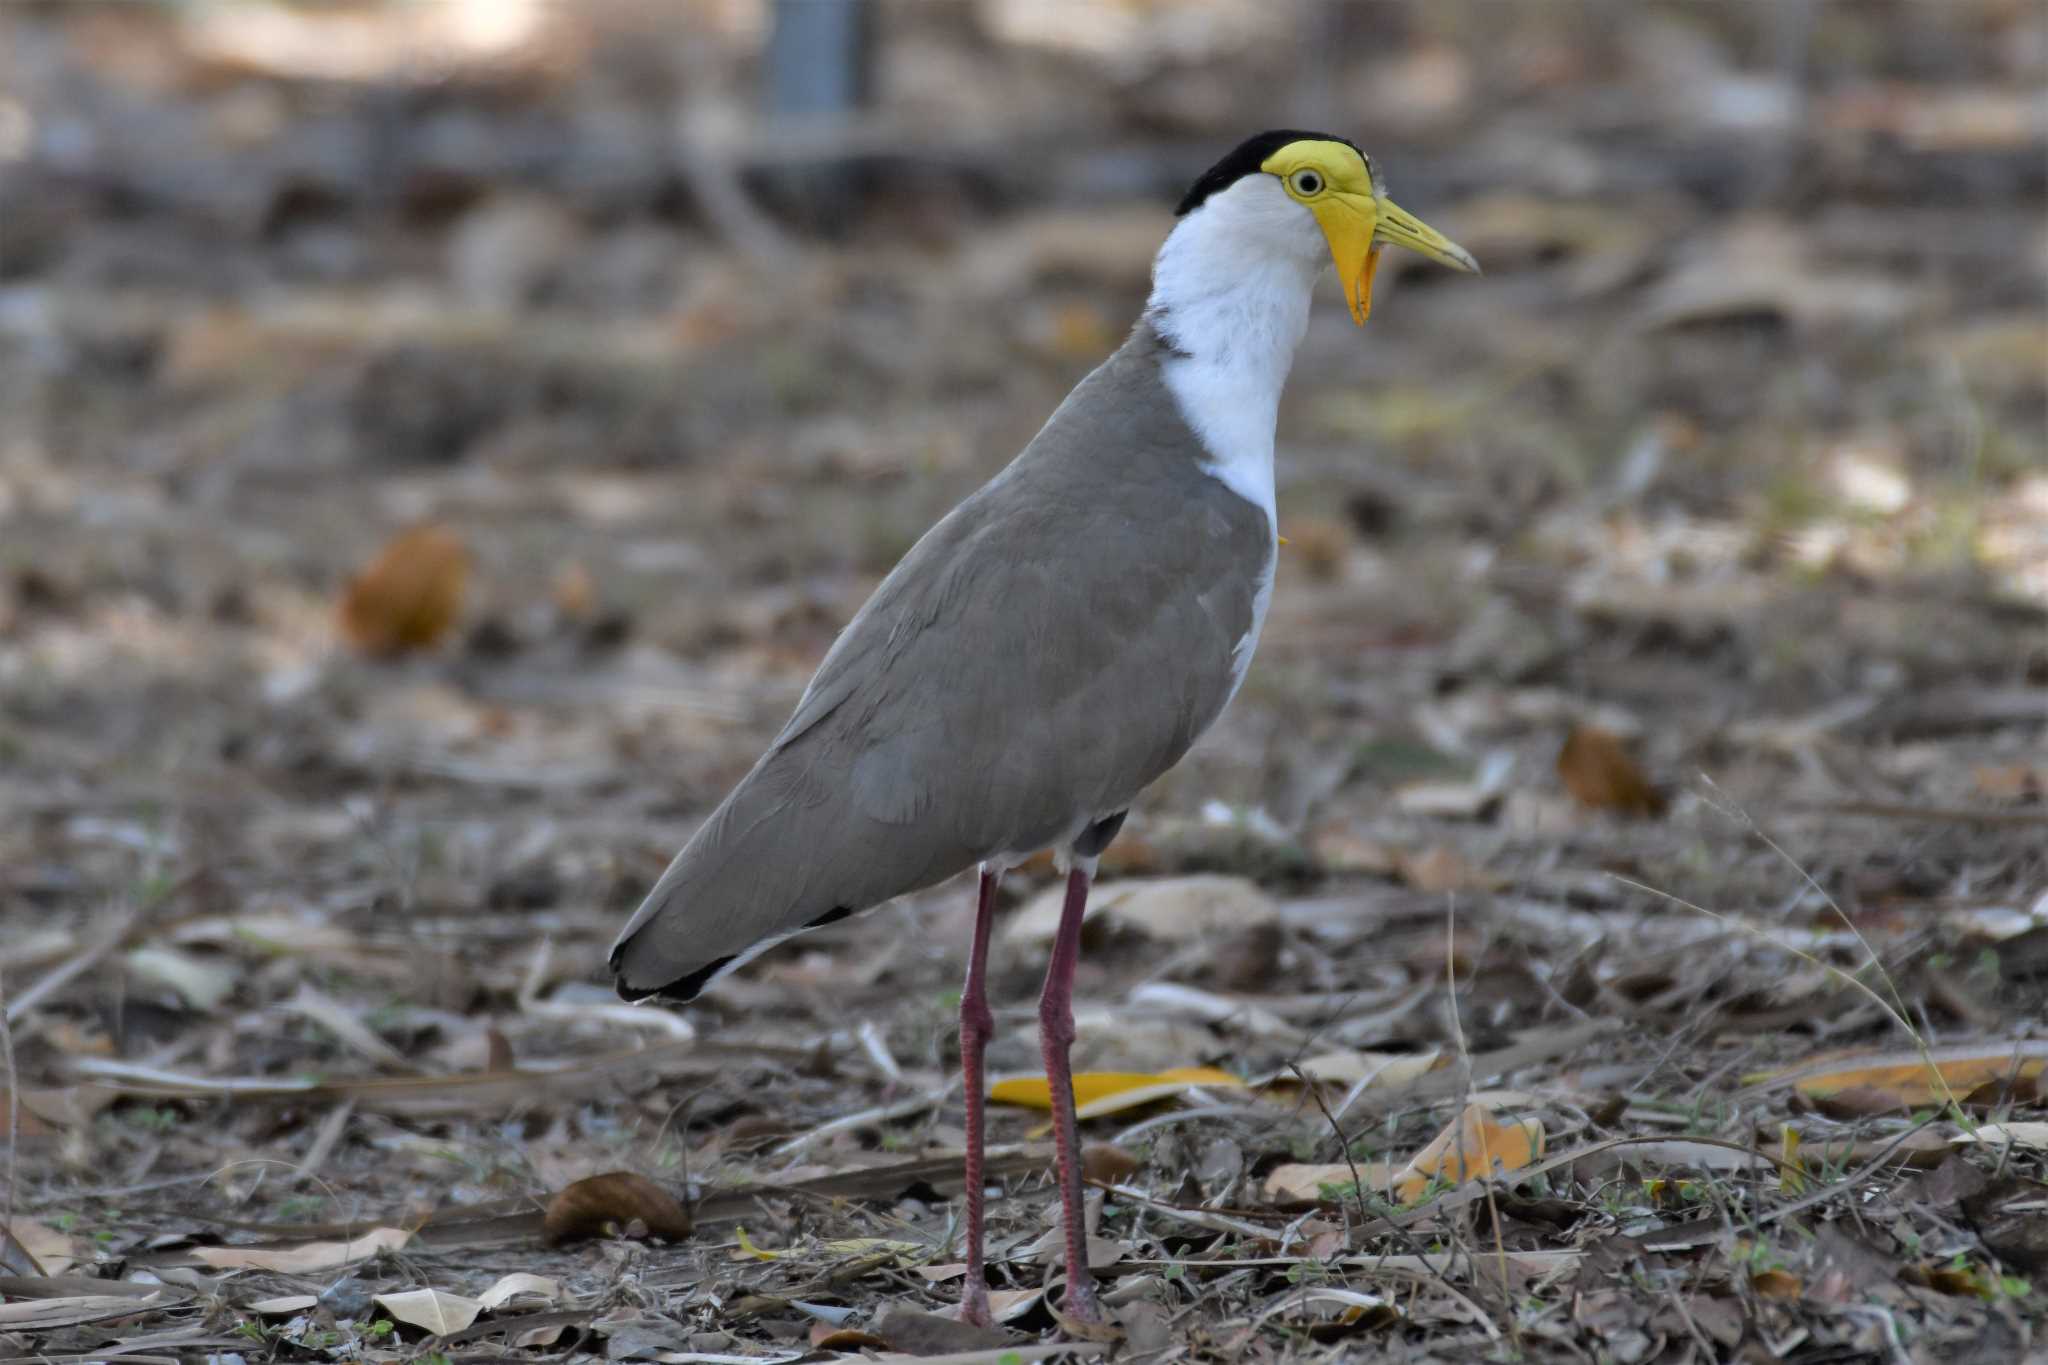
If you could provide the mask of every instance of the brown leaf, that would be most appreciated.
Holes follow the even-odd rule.
[[[1088,1180],[1111,1183],[1121,1180],[1138,1170],[1143,1163],[1138,1157],[1112,1143],[1104,1142],[1090,1142],[1083,1145],[1081,1154],[1083,1176]]]
[[[1993,800],[2015,802],[2040,802],[2048,799],[2048,768],[2024,764],[1978,766],[1973,771],[1973,779],[1980,794]]]
[[[460,612],[471,560],[464,541],[449,528],[428,524],[407,530],[390,541],[348,587],[339,608],[341,633],[358,649],[373,656],[389,656],[430,647],[449,634]]]
[[[889,1341],[863,1330],[841,1326],[822,1321],[813,1322],[810,1332],[810,1344],[816,1349],[843,1352],[853,1352],[865,1350],[887,1350],[892,1345]]]
[[[1580,725],[1571,730],[1555,763],[1559,776],[1572,796],[1587,808],[1612,810],[1631,816],[1655,816],[1663,814],[1666,802],[1641,772],[1618,737],[1599,727]]]
[[[1751,1285],[1761,1297],[1782,1300],[1796,1300],[1802,1295],[1804,1288],[1801,1278],[1781,1269],[1768,1269],[1751,1276]]]
[[[1404,881],[1419,892],[1436,893],[1464,890],[1493,890],[1499,885],[1498,880],[1448,845],[1435,845],[1420,852],[1397,851],[1394,856],[1396,867]]]
[[[550,1245],[577,1239],[611,1236],[646,1236],[665,1241],[682,1241],[690,1235],[693,1225],[689,1214],[671,1195],[647,1178],[630,1172],[611,1172],[579,1180],[565,1187],[551,1199],[544,1218],[543,1239]]]

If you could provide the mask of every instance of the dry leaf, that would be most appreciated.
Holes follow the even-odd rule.
[[[0,1331],[9,1332],[45,1331],[109,1319],[135,1316],[158,1304],[160,1295],[138,1296],[109,1294],[105,1295],[77,1295],[46,1299],[28,1299],[0,1304]]]
[[[1598,727],[1579,725],[1571,730],[1555,763],[1559,776],[1572,796],[1587,808],[1613,810],[1626,815],[1659,816],[1665,809],[1665,800],[1649,783],[1615,734]]]
[[[2031,1121],[1987,1124],[1980,1125],[1973,1131],[1958,1134],[1948,1140],[1955,1144],[1980,1144],[1990,1146],[2014,1146],[2048,1152],[2048,1122]]]
[[[1751,1285],[1761,1297],[1781,1300],[1797,1300],[1803,1293],[1803,1283],[1800,1277],[1783,1270],[1769,1269],[1754,1274],[1751,1278]]]
[[[48,1276],[61,1275],[71,1270],[82,1258],[77,1243],[66,1233],[29,1218],[18,1216],[1,1230],[10,1235],[14,1244],[26,1252],[35,1264],[38,1273]]]
[[[564,563],[558,569],[551,586],[551,598],[557,611],[566,619],[579,621],[591,617],[597,602],[597,590],[595,580],[589,570],[579,561],[572,560]]]
[[[818,1321],[813,1323],[809,1335],[810,1343],[814,1349],[842,1352],[851,1352],[867,1350],[886,1350],[891,1345],[887,1340],[862,1330]]]
[[[1973,779],[1979,794],[1996,801],[2035,802],[2048,801],[2048,766],[2039,767],[2025,764],[1978,766],[1973,771]]]
[[[1375,1160],[1352,1163],[1289,1163],[1274,1168],[1265,1178],[1261,1191],[1268,1202],[1284,1207],[1299,1208],[1340,1203],[1354,1199],[1359,1194],[1372,1195],[1386,1191],[1392,1172],[1391,1163]]]
[[[1780,1138],[1777,1155],[1780,1162],[1779,1176],[1781,1192],[1794,1198],[1803,1193],[1806,1187],[1805,1175],[1800,1162],[1801,1133],[1789,1123],[1780,1124]]]
[[[1077,1118],[1085,1119],[1116,1112],[1177,1095],[1201,1086],[1245,1087],[1242,1079],[1212,1067],[1171,1068],[1157,1073],[1075,1073],[1072,1078]],[[989,1090],[989,1101],[1042,1110],[1051,1110],[1050,1080],[1041,1076],[1012,1078],[994,1083]]]
[[[1507,1173],[1523,1168],[1542,1156],[1545,1134],[1540,1120],[1533,1117],[1497,1122],[1491,1109],[1481,1104],[1470,1104],[1458,1118],[1392,1177],[1392,1189],[1402,1203],[1411,1203],[1420,1198],[1432,1181],[1440,1179],[1454,1185],[1491,1171]]]
[[[1441,1048],[1433,1047],[1415,1053],[1389,1053],[1342,1050],[1320,1054],[1297,1063],[1298,1069],[1312,1080],[1345,1086],[1363,1085],[1367,1089],[1410,1084],[1447,1062],[1448,1058]]]
[[[301,1294],[261,1299],[244,1305],[246,1311],[265,1316],[284,1316],[296,1314],[315,1307],[319,1301],[318,1296]]]
[[[1790,1067],[1744,1077],[1745,1085],[1792,1084],[1801,1094],[1821,1102],[1859,1096],[1883,1109],[1911,1110],[1961,1099],[1982,1085],[2007,1080],[2039,1080],[2048,1061],[2048,1044],[2029,1040],[1982,1047],[1959,1045],[1937,1049],[1929,1056],[1907,1049],[1870,1053],[1827,1054]]]
[[[1796,1144],[1796,1153],[1788,1154],[1781,1144],[1766,1145],[1762,1150],[1763,1155],[1777,1161],[1789,1162],[1794,1154],[1806,1170],[1822,1173],[1860,1165],[1883,1157],[1892,1162],[1916,1169],[1933,1169],[1952,1154],[1949,1141],[1942,1129],[1930,1127],[1900,1138],[1884,1133],[1866,1137],[1839,1137],[1823,1140],[1805,1139]]]
[[[1448,845],[1435,845],[1419,852],[1395,850],[1394,858],[1396,869],[1404,881],[1417,890],[1432,893],[1466,890],[1493,890],[1500,884],[1498,880]]]
[[[1092,893],[1086,916],[1091,922],[1099,916],[1161,942],[1189,942],[1240,931],[1259,924],[1278,922],[1278,905],[1255,883],[1243,877],[1204,874],[1181,877],[1128,879],[1099,887]],[[1012,919],[1003,934],[1007,942],[1050,943],[1061,917],[1064,886],[1056,884],[1033,898]]]
[[[557,1302],[562,1296],[558,1283],[552,1279],[528,1272],[513,1272],[502,1277],[478,1296],[478,1301],[485,1309],[494,1310],[520,1296],[535,1297],[547,1303]]]
[[[1116,1183],[1135,1173],[1142,1165],[1141,1159],[1113,1143],[1101,1142],[1083,1143],[1081,1154],[1082,1171],[1085,1179],[1105,1183]]]
[[[309,1274],[329,1270],[402,1248],[413,1238],[410,1230],[382,1226],[345,1241],[319,1241],[288,1246],[200,1247],[189,1253],[202,1264],[222,1269],[256,1269],[288,1274]]]
[[[570,1240],[611,1236],[644,1236],[666,1241],[682,1241],[690,1235],[693,1225],[690,1216],[672,1196],[648,1178],[628,1172],[610,1172],[575,1181],[556,1194],[545,1212],[542,1238],[549,1246]]]
[[[354,647],[372,656],[388,656],[433,646],[451,630],[459,615],[469,570],[469,552],[463,540],[451,530],[434,524],[412,528],[391,540],[346,589],[338,616],[343,634]]]
[[[167,987],[178,995],[188,1007],[199,1011],[212,1011],[233,992],[242,975],[237,965],[220,960],[206,960],[162,946],[145,946],[131,950],[125,958],[128,969],[146,982]]]
[[[419,1328],[435,1336],[461,1331],[472,1324],[485,1307],[481,1301],[435,1289],[422,1289],[389,1294],[373,1295],[373,1302],[382,1307],[396,1321]]]

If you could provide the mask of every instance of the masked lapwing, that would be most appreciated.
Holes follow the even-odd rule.
[[[923,535],[838,636],[779,736],[669,866],[617,939],[609,960],[622,995],[690,1001],[712,980],[784,940],[979,866],[979,883],[959,1021],[966,1101],[966,1318],[988,1321],[983,1258],[983,1053],[993,1030],[984,974],[995,896],[1004,870],[1049,847],[1065,870],[1065,899],[1039,1006],[1041,1046],[1051,1088],[1068,1269],[1065,1311],[1085,1321],[1098,1313],[1086,1253],[1069,1051],[1074,1035],[1070,992],[1090,877],[1133,802],[1204,734],[1244,681],[1273,588],[1277,550],[1274,455],[1278,400],[1309,316],[1312,281],[1333,258],[1353,321],[1366,321],[1380,249],[1390,242],[1462,271],[1478,270],[1472,255],[1389,201],[1361,149],[1328,134],[1273,130],[1248,139],[1193,183],[1155,260],[1149,301],[1126,342],[1073,390],[1019,456]]]

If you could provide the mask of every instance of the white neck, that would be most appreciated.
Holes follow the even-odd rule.
[[[1206,201],[1175,226],[1156,258],[1146,318],[1174,353],[1162,359],[1164,381],[1210,457],[1209,472],[1267,514],[1269,525],[1276,525],[1273,458],[1278,403],[1297,348],[1306,330],[1313,279],[1328,257],[1320,230],[1309,212],[1287,197],[1274,177],[1252,174]]]

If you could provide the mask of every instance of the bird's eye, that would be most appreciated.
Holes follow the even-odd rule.
[[[1305,169],[1295,172],[1290,178],[1290,183],[1296,194],[1305,197],[1312,197],[1321,193],[1325,186],[1324,177],[1315,170]]]

